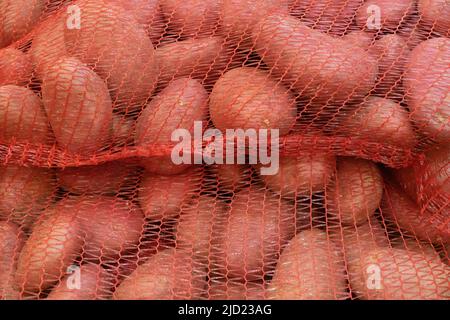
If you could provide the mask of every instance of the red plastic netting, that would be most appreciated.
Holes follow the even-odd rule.
[[[450,3],[445,0],[258,0],[77,0],[3,0],[0,9],[0,299],[450,299],[449,245],[450,241]]]

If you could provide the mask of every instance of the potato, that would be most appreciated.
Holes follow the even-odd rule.
[[[235,164],[215,164],[211,167],[211,171],[217,179],[218,183],[217,187],[222,191],[233,192],[238,191],[243,188],[254,180],[252,177],[252,171],[251,167],[245,165]]]
[[[71,272],[74,272],[67,276],[60,282],[58,286],[52,289],[46,300],[102,300],[109,299],[112,294],[112,288],[113,284],[111,274],[109,274],[107,270],[98,265],[90,264],[85,264]]]
[[[25,229],[30,228],[36,219],[41,213],[41,211],[50,205],[56,192],[56,185],[53,171],[49,169],[9,165],[0,167],[0,219],[6,219],[17,222]]]
[[[337,130],[347,136],[358,137],[367,141],[386,144],[390,144],[399,147],[413,149],[417,141],[416,136],[410,120],[412,116],[405,108],[392,100],[378,97],[371,96],[367,98],[365,102],[359,105],[358,108],[343,116],[347,118],[342,119]]]
[[[130,165],[124,162],[117,161],[97,165],[93,165],[77,167],[70,167],[58,171],[58,179],[59,185],[69,192],[77,194],[86,194],[90,193],[107,194],[113,194],[118,193],[135,182],[135,180],[131,175],[136,172],[136,166]]]
[[[450,22],[448,18],[450,15],[450,3],[446,0],[418,0],[418,7],[421,18],[427,25],[433,26],[433,29],[444,34],[448,34],[450,29]]]
[[[290,8],[291,12],[294,16],[299,17],[302,22],[311,27],[327,33],[342,35],[348,30],[359,7],[363,4],[364,0],[349,0],[345,1],[339,0],[290,0]]]
[[[187,0],[183,1],[175,0],[160,0],[161,10],[169,22],[169,26],[177,33],[187,36],[195,36],[215,33],[213,32],[218,26],[220,11],[220,5],[222,0],[212,0],[208,1],[196,0]]]
[[[279,160],[279,170],[277,174],[273,175],[268,175],[262,176],[264,182],[271,190],[285,198],[290,199],[294,199],[300,196],[308,195],[325,190],[325,187],[330,180],[334,172],[336,164],[336,159],[334,155],[320,153],[314,154],[310,153],[297,157],[281,157]]]
[[[65,275],[66,270],[81,252],[83,242],[83,238],[80,233],[80,227],[74,211],[70,210],[66,210],[62,204],[59,203],[48,209],[43,219],[39,220],[33,229],[31,234],[19,256],[17,271],[15,277],[15,286],[25,295],[38,294],[53,285]]]
[[[4,0],[0,2],[0,48],[4,47],[17,40],[18,40],[32,30],[32,29],[39,20],[41,15],[44,11],[47,0]]]
[[[375,82],[377,71],[377,63],[368,53],[350,43],[309,28],[293,17],[279,14],[269,16],[261,21],[253,30],[253,38],[256,44],[255,49],[276,76],[280,78],[299,94],[312,98],[318,102],[347,102],[351,99],[361,98],[371,90]]]
[[[365,281],[351,283],[352,288],[365,294],[359,298],[373,300],[377,299],[390,300],[424,300],[445,299],[449,299],[449,281],[450,271],[449,267],[443,264],[436,256],[418,252],[394,248],[380,248],[361,252],[361,271],[363,275],[362,279]]]
[[[434,248],[432,244],[427,241],[420,241],[416,239],[412,238],[403,238],[403,237],[395,241],[391,241],[391,243],[392,247],[397,248],[404,249],[408,251],[412,251],[424,254],[428,257],[436,257],[434,258],[440,259],[440,257],[438,253]]]
[[[450,116],[450,94],[448,88],[448,79],[450,75],[450,70],[448,67],[448,62],[450,55],[450,39],[444,38],[435,38],[423,42],[412,51],[409,63],[407,63],[404,78],[404,84],[406,89],[408,105],[411,111],[411,116],[421,132],[438,141],[450,143],[450,123],[448,120]]]
[[[370,47],[369,52],[374,56],[375,56],[379,64],[379,70],[376,88],[383,93],[391,93],[397,91],[396,89],[400,86],[402,77],[404,72],[404,68],[409,58],[410,51],[404,38],[396,34],[391,34],[383,36],[374,42],[373,46]]]
[[[228,48],[226,40],[220,37],[207,37],[199,39],[190,39],[162,45],[155,50],[155,57],[159,64],[160,71],[158,81],[160,86],[164,87],[175,79],[189,76],[201,80],[206,83],[216,80],[224,71],[232,58],[233,50]]]
[[[196,263],[190,256],[189,252],[177,251],[174,249],[168,249],[162,251],[151,257],[148,261],[141,265],[126,279],[118,286],[113,296],[115,300],[141,300],[198,299],[205,293],[206,279],[206,269],[204,265]]]
[[[450,241],[450,235],[448,232],[448,223],[441,226],[438,221],[433,221],[433,220],[429,213],[422,214],[418,205],[412,200],[397,186],[389,184],[386,184],[381,207],[383,216],[388,218],[400,228],[411,232],[416,238],[428,241],[434,243],[445,243]]]
[[[227,38],[233,43],[237,44],[242,47],[252,47],[251,33],[252,29],[257,22],[268,14],[274,12],[279,12],[288,13],[288,4],[289,0],[262,0],[258,1],[248,0],[222,0],[222,27]]]
[[[362,31],[354,31],[347,34],[341,37],[341,39],[346,41],[365,50],[369,49],[373,42],[373,35],[367,32],[360,30]]]
[[[192,201],[193,197],[200,193],[201,183],[201,172],[193,168],[180,174],[171,176],[158,175],[147,172],[143,175],[140,187],[138,191],[138,198],[142,209],[146,217],[152,220],[164,220],[176,218],[180,214],[182,209]]]
[[[234,196],[228,218],[221,223],[218,223],[211,238],[212,243],[211,256],[213,271],[227,276],[228,279],[239,279],[248,281],[261,280],[267,274],[273,271],[278,257],[285,244],[294,236],[295,228],[295,206],[287,201],[258,189],[256,186],[243,190]]]
[[[383,179],[380,171],[374,163],[366,160],[354,158],[340,158],[337,162],[336,178],[329,186],[327,190],[326,197],[327,212],[333,217],[335,217],[344,224],[349,225],[358,225],[366,222],[368,218],[373,215],[375,211],[380,205],[383,193]]]
[[[396,31],[403,21],[412,14],[415,8],[415,0],[368,0],[358,9],[355,20],[358,26],[367,30],[377,31],[379,30],[376,25],[371,25],[376,22],[372,19],[376,13],[372,10],[370,10],[372,6],[377,6],[380,11],[380,25],[381,29]]]
[[[196,80],[188,78],[180,78],[172,83],[163,90],[146,107],[137,120],[135,142],[137,146],[142,147],[175,146],[175,143],[171,141],[171,137],[175,129],[184,129],[189,131],[193,135],[195,121],[202,121],[206,118],[208,94],[202,85]],[[178,174],[185,170],[190,165],[186,164],[175,165],[169,154],[167,156],[149,157],[141,162],[149,172],[161,174]]]
[[[129,145],[134,143],[134,138],[136,122],[133,118],[131,118],[117,114],[113,114],[112,125],[112,145],[119,146]]]
[[[226,223],[227,215],[227,207],[219,200],[206,196],[201,196],[189,206],[183,209],[177,226],[175,231],[176,243],[177,248],[181,248],[191,252],[194,257],[207,263],[213,239],[213,230],[219,224]]]
[[[254,68],[244,67],[231,70],[224,74],[216,83],[210,95],[209,108],[210,115],[215,127],[225,133],[227,129],[253,129],[257,130],[262,129],[278,129],[280,136],[287,134],[296,122],[296,107],[294,98],[287,89],[280,86],[273,80],[269,79],[269,74],[264,71]]]
[[[32,69],[32,65],[31,60],[29,55],[24,53],[19,50],[12,48],[6,48],[0,50],[0,86],[9,85],[18,85],[23,86],[28,84],[31,80]]]
[[[14,274],[16,270],[18,257],[24,242],[24,236],[18,227],[12,223],[4,221],[0,221],[0,300],[10,299],[14,299],[18,298],[18,292],[13,287]]]
[[[27,143],[46,144],[51,144],[54,139],[47,117],[41,101],[37,95],[29,89],[13,85],[0,86],[0,139],[4,142],[15,141]]]
[[[111,4],[104,0],[80,0],[73,3],[79,6],[82,12],[82,21],[83,27],[79,28],[64,29],[65,38],[69,53],[92,67],[107,84],[113,100],[115,108],[122,111],[131,111],[141,109],[155,88],[158,74],[158,69],[153,46],[145,31],[136,21],[130,13],[117,6]]]
[[[266,291],[264,285],[256,282],[250,282],[242,283],[234,281],[225,281],[227,280],[220,281],[214,280],[211,284],[209,288],[208,295],[208,300],[266,300]]]
[[[106,85],[100,77],[78,60],[74,58],[63,58],[56,63],[43,78],[42,91],[43,103],[58,144],[69,151],[84,154],[94,153],[104,146],[110,137],[112,125],[112,104]]]
[[[76,210],[81,229],[86,236],[83,252],[85,256],[106,259],[116,258],[122,252],[137,247],[144,229],[144,216],[140,208],[128,201],[113,197],[97,196],[84,196],[77,198],[67,198],[65,206],[67,210]]]
[[[32,45],[31,44],[30,54],[37,78],[42,80],[50,68],[60,59],[68,55],[64,35],[64,30],[66,26],[66,20],[63,13],[55,13],[36,28],[33,34]]]
[[[326,233],[317,229],[300,232],[295,238],[293,238],[283,251],[276,267],[274,276],[268,288],[268,295],[269,299],[324,300],[332,300],[345,299],[347,296],[343,260],[335,244],[328,239]]]

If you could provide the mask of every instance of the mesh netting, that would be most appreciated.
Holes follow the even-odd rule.
[[[450,299],[450,2],[445,0],[259,0],[0,0],[0,299]],[[268,146],[260,133],[268,133]]]

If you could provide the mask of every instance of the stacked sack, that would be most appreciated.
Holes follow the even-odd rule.
[[[0,299],[450,299],[449,247],[450,243],[450,45],[449,2],[440,0],[331,0],[217,0],[209,1],[187,0],[13,0],[0,2],[0,274]],[[248,145],[241,164],[216,154],[218,161],[174,162],[175,132],[189,133],[191,146],[200,144],[200,150],[207,150],[212,141],[197,141],[196,128],[202,133],[233,130],[277,132],[280,155],[275,173],[262,174],[269,164],[251,161],[252,150]],[[196,151],[184,153],[183,158],[196,158]]]

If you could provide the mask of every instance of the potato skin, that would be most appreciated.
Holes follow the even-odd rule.
[[[169,26],[172,27],[175,33],[189,37],[201,35],[208,35],[214,32],[214,29],[217,29],[220,15],[220,5],[222,0],[212,0],[208,1],[196,0],[187,0],[181,2],[177,0],[160,0],[160,5],[163,13],[169,22]]]
[[[113,299],[120,300],[162,300],[199,299],[204,295],[206,283],[206,266],[194,262],[189,252],[180,251],[173,249],[168,249],[159,252],[143,264],[137,267],[135,271],[118,286],[113,296]]]
[[[413,149],[417,142],[416,135],[411,122],[412,115],[403,107],[399,104],[392,100],[373,96],[367,98],[365,102],[359,105],[358,108],[346,115],[346,119],[342,119],[338,131],[346,135],[353,137],[358,137],[368,141],[379,143],[389,144],[399,147]]]
[[[376,32],[377,29],[368,28],[367,24],[368,20],[372,15],[372,11],[368,11],[369,7],[374,5],[379,7],[381,16],[380,17],[381,29],[386,30],[390,30],[394,31],[400,26],[402,21],[412,14],[415,8],[415,0],[368,0],[361,6],[357,12],[356,17],[356,23],[359,27],[364,28],[367,30]]]
[[[80,228],[74,212],[65,210],[61,206],[61,204],[57,204],[45,212],[45,216],[39,221],[35,225],[19,256],[17,271],[15,277],[15,286],[21,293],[26,295],[37,294],[50,287],[63,277],[67,268],[81,252],[83,239],[80,233]]]
[[[376,300],[380,299],[385,300],[424,300],[449,299],[448,283],[450,268],[444,264],[440,260],[437,256],[419,252],[393,248],[379,248],[366,251],[362,253],[361,262],[361,266],[363,275],[362,279],[368,280],[360,283],[356,281],[352,284],[356,290],[365,293],[362,299]],[[376,273],[370,271],[375,268],[380,271],[380,282],[378,287],[376,280],[373,287],[367,288],[367,282],[376,277]]]
[[[360,31],[353,31],[349,33],[342,36],[341,39],[346,41],[365,50],[368,50],[372,44],[374,39],[373,35],[369,33],[362,30],[358,30]]]
[[[407,93],[407,97],[408,105],[411,111],[411,116],[420,131],[431,138],[443,143],[450,143],[450,123],[448,120],[450,116],[450,105],[448,85],[448,80],[450,73],[448,66],[448,62],[450,55],[450,39],[446,38],[435,38],[423,42],[412,51],[409,62],[406,67],[404,78],[405,89]]]
[[[146,146],[150,147],[155,146],[176,146],[171,140],[172,133],[177,129],[184,129],[189,131],[193,137],[195,121],[202,121],[206,118],[208,94],[202,85],[196,80],[188,78],[180,78],[172,83],[163,90],[146,107],[137,120],[135,142],[137,146],[142,147]],[[160,174],[178,174],[190,166],[186,164],[175,165],[172,161],[170,154],[166,156],[150,157],[142,160],[142,165],[150,172]]]
[[[450,15],[450,4],[445,0],[418,0],[418,5],[419,13],[424,22],[428,25],[432,25],[435,31],[440,32],[445,35],[449,33],[450,27],[450,22],[448,18]]]
[[[220,190],[228,192],[234,192],[240,190],[252,182],[252,171],[251,167],[245,165],[237,164],[215,164],[209,169],[217,180],[218,184],[217,186]],[[212,186],[216,188],[216,185]]]
[[[93,68],[96,73],[105,81],[109,89],[115,108],[121,111],[131,111],[140,110],[149,98],[155,88],[158,74],[158,67],[155,58],[153,46],[144,29],[137,23],[132,14],[121,7],[110,4],[103,0],[80,0],[73,3],[79,6],[83,14],[83,26],[79,29],[64,29],[64,34],[69,54],[76,57]]]
[[[272,272],[283,247],[294,235],[295,229],[295,209],[294,205],[271,194],[258,189],[255,186],[249,189],[243,190],[236,194],[232,200],[231,207],[228,217],[223,223],[219,223],[211,238],[212,242],[211,256],[214,272],[225,275],[230,279],[237,279],[249,281],[261,280],[265,274]]]
[[[128,117],[118,114],[113,114],[112,127],[112,133],[111,144],[114,146],[119,146],[130,145],[134,143],[134,137],[135,133],[136,121],[132,118]]]
[[[343,261],[335,244],[328,239],[326,233],[317,229],[312,229],[298,234],[290,241],[282,253],[277,265],[274,276],[267,290],[269,299],[318,300],[334,300],[343,299],[347,296],[344,270]]]
[[[80,194],[110,194],[119,193],[123,188],[128,186],[135,181],[131,176],[136,171],[136,167],[120,161],[115,161],[97,165],[66,168],[58,171],[58,184],[71,193]]]
[[[45,76],[42,85],[43,103],[58,144],[69,151],[84,154],[91,154],[104,147],[110,137],[112,124],[112,103],[106,85],[100,77],[78,60],[74,58],[63,58],[56,63]]]
[[[5,0],[0,2],[0,49],[19,39],[32,30],[32,29],[39,20],[41,15],[45,8],[47,0]]]
[[[11,84],[16,85],[23,86],[27,84],[31,81],[32,67],[31,59],[29,55],[24,53],[19,50],[12,48],[5,48],[0,50],[0,86],[8,85]]]
[[[26,230],[31,227],[36,219],[41,213],[41,211],[50,205],[56,192],[56,185],[54,173],[51,169],[10,165],[0,167],[0,219],[5,219],[16,222]]]
[[[374,214],[375,211],[380,205],[383,193],[383,179],[380,171],[375,164],[367,160],[352,158],[340,158],[337,163],[336,177],[334,181],[328,188],[326,196],[327,198],[327,212],[338,219],[344,224],[349,225],[357,225],[363,223]]]
[[[228,281],[224,280],[220,281],[215,280],[211,284],[208,291],[208,299],[211,300],[266,300],[266,292],[265,285],[260,283],[254,282],[249,282],[243,283],[235,281]]]
[[[381,206],[383,216],[387,217],[402,229],[409,231],[417,238],[428,241],[432,243],[445,243],[450,241],[450,235],[448,232],[448,224],[441,226],[431,218],[429,213],[422,214],[419,206],[400,189],[400,187],[390,183],[385,185],[385,189]]]
[[[270,68],[273,74],[280,78],[299,94],[310,97],[316,102],[347,102],[352,99],[359,99],[368,93],[373,87],[378,69],[376,61],[362,49],[356,47],[352,44],[338,38],[334,38],[319,31],[310,29],[295,18],[287,15],[275,14],[264,18],[253,30],[253,36],[256,51]]]
[[[38,96],[32,90],[14,85],[0,86],[0,139],[4,142],[8,142],[14,138],[20,142],[41,144],[51,144],[54,140],[53,134],[42,103]]]
[[[13,287],[14,274],[16,270],[18,257],[24,243],[24,236],[18,227],[12,223],[4,221],[0,221],[0,300],[11,299],[16,299],[18,296],[18,292]]]
[[[105,269],[98,265],[90,264],[79,266],[80,284],[80,288],[70,288],[68,281],[70,281],[70,275],[65,277],[58,286],[52,289],[46,300],[102,300],[109,299],[112,294],[112,288],[113,284],[111,275]]]
[[[155,50],[155,57],[159,65],[159,73],[158,82],[160,87],[165,87],[172,81],[178,78],[187,77],[198,79],[205,83],[208,83],[215,80],[223,73],[231,59],[234,50],[229,48],[226,40],[218,36],[213,37],[194,38],[162,45]]]
[[[210,95],[209,108],[210,115],[215,127],[224,132],[228,129],[253,129],[257,130],[262,129],[278,129],[280,136],[286,135],[295,123],[296,117],[296,107],[294,99],[287,89],[280,86],[274,80],[270,79],[270,75],[264,71],[254,68],[244,67],[231,70],[226,73],[216,82]]]
[[[336,165],[336,159],[334,155],[317,153],[319,154],[305,154],[299,157],[280,157],[279,162],[279,170],[277,174],[273,175],[268,175],[262,176],[264,182],[272,191],[288,199],[294,199],[299,196],[310,195],[316,192],[323,191],[333,175]]]

